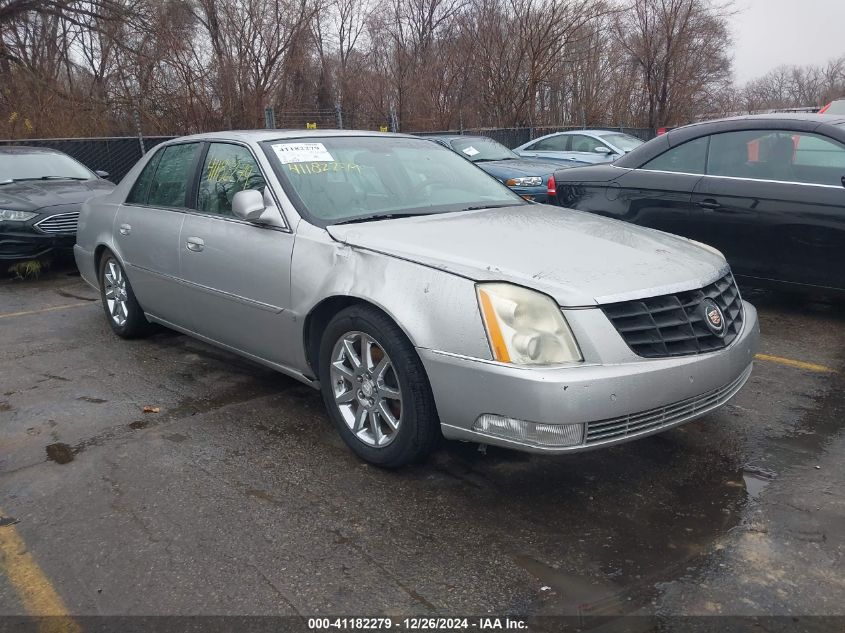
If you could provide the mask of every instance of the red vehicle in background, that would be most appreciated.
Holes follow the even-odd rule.
[[[831,102],[819,110],[819,114],[845,114],[845,97]]]

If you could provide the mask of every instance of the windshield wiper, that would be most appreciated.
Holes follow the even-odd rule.
[[[492,209],[503,208],[513,206],[518,206],[523,203],[516,201],[512,204],[506,204],[484,205],[467,207],[460,210],[463,211],[472,211],[479,210]]]
[[[431,215],[433,212],[420,212],[416,213],[397,213],[375,214],[368,215],[332,223],[333,226],[340,225],[388,219],[394,219],[398,218]]]
[[[20,178],[11,179],[10,182],[34,181],[45,180],[77,180],[84,181],[89,179],[80,177],[66,176],[42,176],[38,177],[34,177]]]

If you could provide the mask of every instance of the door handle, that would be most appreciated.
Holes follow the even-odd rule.
[[[189,237],[186,242],[186,246],[188,250],[195,252],[199,252],[203,250],[204,246],[204,242],[201,238],[195,237]]]
[[[125,235],[129,235],[131,232],[131,225],[125,223],[120,225],[119,230],[120,234]]]
[[[707,209],[714,210],[722,208],[722,206],[717,200],[707,198],[702,200],[697,203],[701,208]]]

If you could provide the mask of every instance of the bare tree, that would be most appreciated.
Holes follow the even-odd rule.
[[[750,111],[805,107],[818,107],[836,98],[845,96],[845,54],[841,57],[830,61],[826,65],[808,66],[781,66],[761,77],[747,83],[741,92],[740,98],[742,109]]]
[[[821,99],[842,87],[843,59],[814,69],[783,69],[738,91],[730,83],[729,39],[725,21],[730,7],[707,0],[388,0],[378,3],[373,0],[0,0],[0,135],[132,134],[136,111],[145,132],[171,134],[262,125],[264,105],[273,104],[281,116],[328,110],[339,103],[347,126],[370,127],[385,125],[393,115],[404,130],[488,126],[551,125],[672,125],[746,104],[776,103]]]
[[[641,86],[647,101],[647,111],[643,121],[650,127],[661,125],[673,125],[690,120],[695,114],[712,108],[715,94],[731,84],[730,37],[727,26],[728,5],[711,3],[707,0],[634,0],[629,9],[621,13],[616,23],[616,32],[631,62],[639,71]]]

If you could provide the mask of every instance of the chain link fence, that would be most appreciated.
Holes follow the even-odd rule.
[[[279,111],[273,112],[273,127],[281,129],[334,129],[346,127],[343,117],[343,112],[338,108],[333,109],[326,109],[302,111]]]
[[[142,156],[142,144],[146,152],[158,144],[174,138],[168,135],[142,138],[133,137],[41,139],[0,140],[0,146],[18,145],[23,146],[48,147],[66,153],[94,171],[101,170],[109,173],[109,180],[118,183]],[[648,141],[656,136],[656,130],[648,128],[612,127],[591,128],[573,127],[535,127],[531,128],[480,128],[457,130],[429,131],[417,131],[421,134],[459,134],[487,136],[510,148],[519,146],[535,138],[555,132],[585,129],[598,129],[620,131]],[[327,111],[315,118],[314,113],[297,115],[295,125],[285,117],[276,116],[291,129],[305,128],[309,117],[316,120],[318,130],[337,127],[335,113]]]
[[[101,170],[109,173],[108,179],[117,184],[142,156],[141,141],[138,137],[111,137],[107,138],[26,139],[16,140],[0,140],[0,146],[7,146],[11,145],[52,148],[67,154],[80,162],[90,169],[96,171]],[[175,137],[165,136],[143,137],[143,147],[147,151],[158,144]]]

